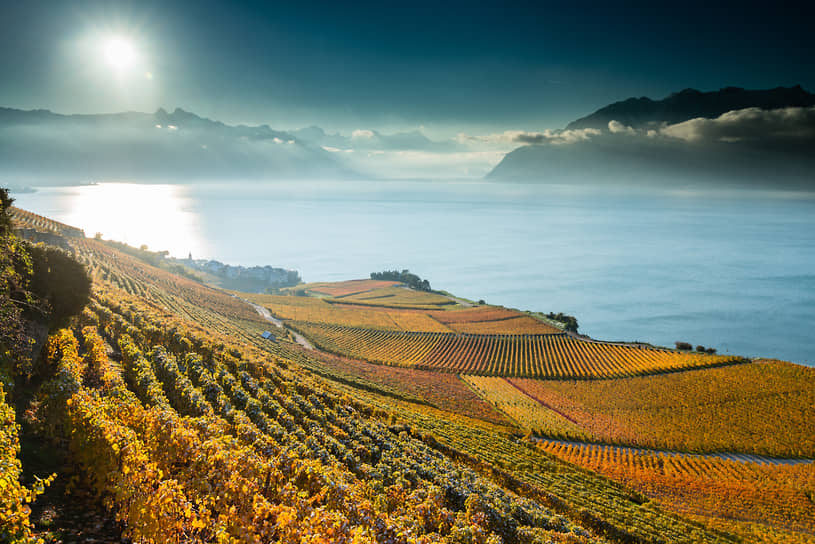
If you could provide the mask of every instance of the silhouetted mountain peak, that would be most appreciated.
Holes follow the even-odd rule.
[[[601,129],[606,128],[612,119],[635,128],[653,124],[665,123],[672,124],[699,117],[714,118],[730,111],[754,107],[767,110],[788,107],[805,107],[815,105],[815,95],[808,92],[799,85],[791,87],[780,87],[764,90],[748,90],[740,87],[728,86],[717,91],[705,92],[690,88],[676,92],[661,100],[653,100],[647,97],[631,98],[608,105],[587,116],[570,123],[568,129],[596,128]]]

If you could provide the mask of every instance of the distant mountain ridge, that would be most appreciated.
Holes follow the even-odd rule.
[[[765,90],[748,90],[738,87],[726,87],[716,91],[704,92],[689,88],[673,94],[661,100],[653,100],[647,97],[631,98],[613,103],[568,124],[566,130],[591,128],[606,129],[610,121],[614,120],[634,128],[642,128],[655,123],[675,124],[696,118],[715,118],[729,111],[738,110],[752,107],[767,110],[789,107],[806,107],[815,105],[815,95],[804,90],[800,85],[790,87],[781,87]]]
[[[687,89],[660,100],[633,98],[611,104],[571,123],[563,130],[544,133],[531,145],[522,145],[505,156],[488,175],[486,179],[567,184],[633,184],[647,186],[746,186],[766,188],[815,190],[815,95],[798,86],[761,90],[747,90],[731,86],[710,93]]]
[[[66,125],[107,126],[126,126],[146,128],[155,128],[156,123],[165,126],[227,131],[234,135],[249,136],[257,139],[278,137],[287,140],[291,140],[295,137],[286,132],[274,130],[267,125],[250,126],[242,125],[230,125],[199,116],[194,113],[177,108],[171,113],[161,107],[155,113],[136,112],[132,111],[113,113],[89,114],[59,114],[46,109],[24,110],[0,107],[0,127],[33,125],[47,123],[62,123]]]
[[[288,132],[273,129],[267,125],[231,125],[205,118],[179,108],[171,112],[161,108],[154,113],[134,112],[64,115],[45,110],[22,110],[0,107],[0,176],[15,180],[61,183],[103,179],[143,181],[195,181],[200,179],[247,180],[312,178],[346,179],[358,176],[320,146],[300,139]]]

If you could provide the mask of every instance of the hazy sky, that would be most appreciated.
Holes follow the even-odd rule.
[[[510,4],[478,2],[217,2],[213,1],[55,2],[31,0],[24,2],[3,2],[0,24],[0,105],[27,109],[46,108],[65,113],[182,108],[227,122],[266,123],[278,128],[294,128],[314,124],[348,133],[363,127],[389,131],[422,126],[431,137],[465,131],[539,130],[563,125],[610,102],[633,96],[661,97],[689,86],[709,91],[730,85],[759,88],[798,84],[815,90],[815,52],[811,34],[814,8],[794,4],[733,2],[730,7],[715,6],[713,2],[645,2],[640,4],[516,2]],[[112,69],[104,46],[114,36],[132,45],[132,56],[126,68]]]

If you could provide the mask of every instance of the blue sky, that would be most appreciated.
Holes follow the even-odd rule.
[[[791,3],[611,3],[485,2],[355,2],[351,3],[170,1],[110,2],[51,2],[34,0],[4,5],[0,28],[0,105],[27,109],[46,108],[65,113],[182,108],[227,122],[266,123],[285,130],[314,124],[347,133],[362,128],[389,131],[421,127],[431,136],[470,132],[555,129],[608,103],[632,96],[661,97],[689,86],[709,91],[730,85],[754,88],[801,84],[811,92],[815,87],[815,53],[811,33],[813,8]],[[103,59],[102,43],[111,36],[124,36],[139,56],[127,73],[113,73]]]

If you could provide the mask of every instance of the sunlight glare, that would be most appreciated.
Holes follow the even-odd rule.
[[[136,51],[132,43],[120,37],[115,37],[110,39],[105,43],[104,50],[104,56],[109,65],[118,71],[122,71],[133,65],[136,59]]]
[[[192,204],[186,187],[175,185],[146,185],[126,183],[102,183],[94,185],[87,185],[68,189],[67,212],[63,220],[67,223],[83,228],[90,238],[100,231],[105,239],[125,242],[135,247],[145,244],[152,250],[168,250],[174,256],[186,257],[189,252],[199,256],[208,253],[207,243],[202,238],[198,216],[192,208]]]

